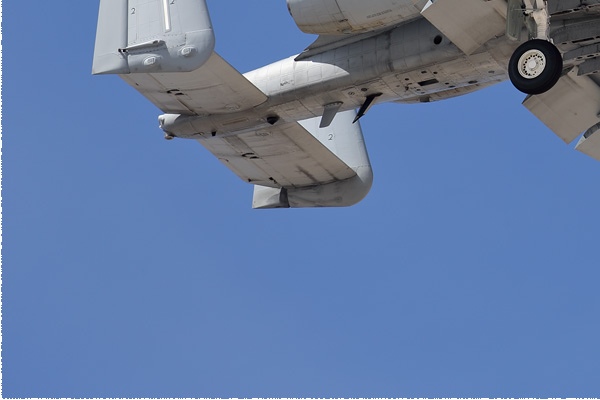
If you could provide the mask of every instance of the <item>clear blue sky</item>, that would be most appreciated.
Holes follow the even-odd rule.
[[[362,203],[349,209],[251,210],[252,187],[242,182],[197,143],[183,140],[165,141],[157,125],[158,110],[117,77],[94,77],[90,75],[98,1],[5,1],[3,20],[3,103],[2,388],[4,397],[84,397],[373,396],[600,397],[600,282],[599,237],[600,164],[566,146],[520,104],[524,97],[507,83],[458,99],[425,105],[381,105],[373,108],[362,122],[375,173],[374,189]],[[220,54],[243,72],[301,51],[313,38],[298,31],[282,0],[248,1],[209,0]]]

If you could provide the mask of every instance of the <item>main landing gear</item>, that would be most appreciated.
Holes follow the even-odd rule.
[[[556,47],[551,42],[540,39],[535,39],[526,42],[519,46],[513,54],[509,62],[509,66],[508,70],[510,79],[513,84],[518,90],[527,94],[534,95],[540,94],[549,90],[556,84],[562,74],[563,64],[562,56]]]
[[[517,48],[510,59],[508,69],[510,80],[519,91],[532,95],[541,94],[551,89],[557,82],[562,74],[563,66],[562,55],[552,42],[549,36],[550,17],[547,7],[547,0],[509,0],[508,21],[507,35],[517,41],[524,23],[528,28],[530,37],[535,37]]]

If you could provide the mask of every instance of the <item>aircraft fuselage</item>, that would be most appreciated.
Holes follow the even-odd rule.
[[[264,120],[269,116],[276,116],[284,120],[295,121],[322,116],[326,105],[334,103],[342,103],[340,111],[360,108],[369,95],[377,95],[375,103],[394,101],[404,103],[431,102],[469,93],[508,79],[506,66],[511,55],[517,45],[503,37],[489,41],[477,53],[467,56],[423,17],[350,44],[340,46],[298,61],[293,56],[247,73],[243,75],[268,96],[268,101],[252,109],[220,115],[178,118],[179,123],[185,120],[185,124],[175,123],[165,127],[180,137],[193,137],[199,132],[217,134],[224,130],[231,131],[232,124],[236,124],[236,130],[257,126],[257,120]]]

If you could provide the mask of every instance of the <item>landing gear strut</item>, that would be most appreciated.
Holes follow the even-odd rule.
[[[509,62],[508,70],[510,79],[514,86],[522,92],[532,95],[541,94],[551,89],[560,78],[563,67],[562,56],[549,37],[550,17],[547,6],[547,0],[509,0],[508,22],[507,35],[517,41],[523,21],[523,14],[527,19],[526,25],[529,29],[530,37],[535,38],[524,43],[516,49]]]

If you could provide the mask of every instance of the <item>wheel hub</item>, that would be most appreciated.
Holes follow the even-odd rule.
[[[538,77],[542,74],[546,67],[546,57],[541,51],[537,50],[529,50],[522,55],[519,60],[519,68],[518,70],[521,76],[527,79],[533,79]]]

